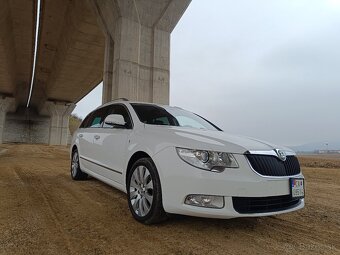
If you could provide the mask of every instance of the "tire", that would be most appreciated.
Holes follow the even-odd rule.
[[[87,174],[81,171],[80,167],[79,158],[79,154],[77,149],[74,149],[72,153],[71,164],[71,168],[70,170],[72,179],[75,180],[86,180],[88,176]]]
[[[163,208],[162,201],[161,185],[158,173],[156,167],[153,162],[150,158],[142,158],[137,160],[129,170],[127,178],[127,196],[129,208],[134,218],[138,221],[147,225],[152,224],[158,223],[167,219],[167,215]]]

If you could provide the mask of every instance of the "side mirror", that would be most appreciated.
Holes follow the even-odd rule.
[[[111,114],[109,115],[105,118],[104,123],[105,124],[109,126],[120,126],[122,127],[126,125],[126,123],[123,116],[119,114]]]

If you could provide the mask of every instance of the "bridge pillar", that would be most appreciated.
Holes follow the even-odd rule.
[[[113,96],[112,94],[113,90],[113,85],[112,81],[113,77],[113,60],[114,46],[113,41],[110,35],[106,33],[105,40],[105,47],[104,66],[103,81],[102,102],[103,104],[112,100]]]
[[[67,145],[69,140],[69,117],[76,105],[75,104],[47,101],[44,105],[39,114],[33,109],[21,107],[16,107],[16,100],[11,97],[0,96],[0,144],[4,142],[15,143],[40,143],[54,145]]]
[[[169,79],[170,57],[170,34],[188,6],[191,0],[170,0],[166,1],[152,0],[135,1],[119,0],[89,0],[97,16],[98,22],[106,37],[106,43],[104,75],[103,102],[116,98],[123,97],[133,100],[169,104]]]
[[[72,103],[63,103],[59,102],[47,101],[44,106],[40,114],[46,115],[50,116],[49,139],[49,145],[67,145],[69,140],[69,118],[72,112],[76,105]]]
[[[3,136],[5,124],[6,116],[7,112],[16,110],[15,109],[15,99],[11,97],[7,97],[4,96],[0,97],[0,144],[2,144],[3,140]]]

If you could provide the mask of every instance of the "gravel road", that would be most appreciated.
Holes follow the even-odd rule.
[[[187,217],[176,217],[160,225],[146,226],[136,222],[129,213],[125,194],[93,179],[80,182],[73,182],[69,175],[69,166],[68,149],[64,147],[37,145],[0,145],[0,254],[149,254],[294,254],[340,254],[340,169],[312,168],[303,168],[307,184],[306,208],[300,211],[284,215],[262,218],[247,218],[227,220],[217,220]]]

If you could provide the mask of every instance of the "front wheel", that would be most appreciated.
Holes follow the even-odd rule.
[[[128,174],[127,179],[127,194],[129,207],[131,212],[133,216],[136,220],[145,224],[152,224],[160,222],[168,218],[163,208],[162,202],[161,185],[158,173],[156,168],[154,164],[150,158],[143,158],[136,161],[133,165]]]
[[[72,154],[71,167],[71,176],[73,180],[83,180],[87,179],[88,175],[85,173],[81,171],[80,167],[79,158],[79,154],[77,149],[75,149]]]

